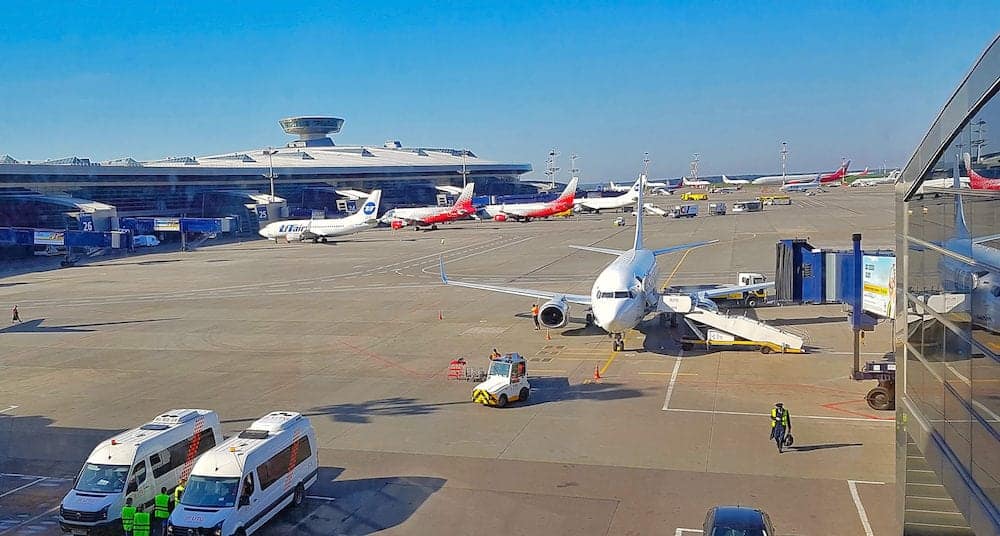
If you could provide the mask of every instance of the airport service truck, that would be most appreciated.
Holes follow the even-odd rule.
[[[690,285],[670,286],[667,290],[674,292],[692,294],[706,290],[715,290],[720,288],[761,284],[767,281],[766,277],[761,273],[739,272],[737,278],[737,282],[733,284],[721,285],[712,284],[702,285]],[[711,300],[719,304],[738,305],[748,307],[755,307],[765,302],[767,297],[765,288],[760,290],[735,292],[728,294],[713,297]]]
[[[517,353],[508,353],[491,361],[486,380],[474,387],[473,392],[473,402],[489,406],[503,407],[511,402],[528,400],[530,389],[526,369],[526,361]]]
[[[693,204],[687,204],[683,205],[677,205],[667,213],[668,217],[676,218],[689,217],[695,217],[698,213],[698,206]]]

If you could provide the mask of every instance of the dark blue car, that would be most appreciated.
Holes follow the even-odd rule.
[[[708,511],[703,527],[704,536],[774,536],[774,529],[766,512],[756,508],[736,506],[715,506]]]

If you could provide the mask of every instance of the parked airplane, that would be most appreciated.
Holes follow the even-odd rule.
[[[712,183],[708,181],[704,180],[690,180],[685,177],[682,180],[682,185],[686,187],[704,188],[711,185]]]
[[[826,185],[842,181],[846,175],[846,171],[850,164],[850,160],[846,160],[835,172],[819,175],[819,183]],[[804,183],[813,182],[813,180],[795,179],[785,180],[786,184]]]
[[[651,181],[647,180],[645,184],[647,188],[654,189],[675,189],[680,186],[679,183],[675,183],[658,181]],[[616,185],[612,180],[606,190],[618,192],[626,192],[631,191],[632,187],[621,185]]]
[[[528,221],[532,219],[548,217],[573,209],[578,177],[573,177],[558,198],[552,201],[545,202],[518,203],[494,205],[487,205],[484,209],[489,216],[497,221],[504,221],[511,219],[518,221]]]
[[[389,224],[394,230],[409,225],[418,229],[422,227],[428,227],[432,230],[437,229],[437,224],[459,220],[475,213],[476,209],[472,204],[472,200],[475,183],[467,183],[465,187],[461,189],[454,205],[450,207],[416,207],[408,208],[404,207],[391,209],[381,218],[381,222]]]
[[[820,189],[823,185],[818,181],[814,181],[806,183],[789,183],[783,184],[780,188],[781,191],[790,192],[806,191]]]
[[[723,183],[733,185],[745,185],[750,184],[750,180],[742,179],[729,179],[726,175],[722,175]]]
[[[624,250],[587,246],[570,246],[577,249],[610,255],[617,257],[597,276],[589,296],[449,280],[445,273],[443,256],[440,261],[440,272],[443,284],[530,297],[548,301],[539,308],[539,323],[547,328],[556,329],[565,326],[569,320],[569,303],[588,306],[587,322],[595,324],[605,330],[613,340],[613,346],[616,351],[624,350],[623,334],[638,324],[646,315],[660,311],[673,311],[672,304],[686,303],[688,310],[694,301],[714,308],[709,298],[717,295],[767,288],[771,283],[702,291],[695,295],[665,295],[658,292],[656,256],[690,249],[716,242],[716,240],[698,242],[657,249],[647,249],[643,242],[643,197],[641,190],[636,201],[636,229],[632,249]]]
[[[586,198],[577,198],[573,201],[578,209],[586,209],[598,213],[602,210],[610,210],[619,209],[633,205],[638,197],[640,187],[643,177],[640,177],[631,187],[627,192],[618,196],[610,197]]]
[[[813,173],[813,174],[778,175],[772,176],[763,176],[752,180],[750,184],[757,185],[778,185],[790,182],[811,182],[818,179],[818,174]]]
[[[850,183],[850,187],[866,187],[884,184],[893,184],[897,182],[900,174],[900,170],[893,170],[889,175],[882,177],[863,178],[857,179]]]
[[[457,186],[443,185],[434,187],[438,190],[447,194],[456,195],[460,195],[463,189]]]
[[[376,225],[378,221],[377,215],[380,202],[381,190],[373,190],[358,212],[347,217],[334,219],[288,220],[271,223],[259,230],[259,234],[264,238],[276,240],[282,238],[289,242],[311,240],[315,242],[326,242],[331,237],[347,235],[368,229]]]
[[[969,175],[969,181],[972,189],[981,190],[1000,190],[1000,179],[993,179],[984,177],[975,171],[972,167],[970,153],[964,153],[963,157],[966,168]]]
[[[861,172],[849,173],[845,176],[850,177],[864,177],[868,175],[869,173],[869,168],[867,167]]]

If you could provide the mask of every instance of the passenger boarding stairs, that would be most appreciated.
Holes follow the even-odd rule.
[[[743,340],[770,344],[777,348],[789,349],[795,351],[801,351],[804,344],[803,338],[798,335],[779,329],[764,322],[744,316],[731,315],[718,312],[713,302],[709,301],[697,303],[688,296],[667,295],[662,297],[658,309],[663,312],[671,312],[682,315],[690,328],[702,339],[708,340],[707,334],[702,333],[692,322],[701,324]]]

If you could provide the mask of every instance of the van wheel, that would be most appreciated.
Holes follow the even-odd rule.
[[[508,397],[504,394],[502,394],[498,399],[497,403],[497,407],[502,408],[506,406],[508,402]]]
[[[766,355],[770,353],[771,353],[771,348],[768,346],[761,346],[760,351],[761,353]]]
[[[299,507],[304,501],[306,495],[304,487],[301,483],[296,486],[294,491],[292,505],[294,507]]]
[[[519,401],[527,401],[529,397],[530,392],[528,388],[526,387],[525,387],[520,389],[519,396]]]
[[[752,308],[756,306],[757,304],[756,298],[752,297],[747,297],[746,302],[745,300],[746,307]]]

